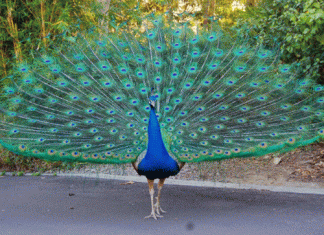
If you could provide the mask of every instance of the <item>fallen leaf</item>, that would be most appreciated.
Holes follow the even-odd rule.
[[[119,185],[125,185],[134,184],[134,182],[133,181],[129,181],[129,182],[122,183]]]
[[[281,158],[277,157],[276,156],[273,160],[273,162],[276,166],[277,165],[281,162]]]

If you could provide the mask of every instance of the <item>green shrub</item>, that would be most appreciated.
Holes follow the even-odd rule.
[[[251,30],[247,33],[251,36],[259,35],[268,44],[279,43],[283,61],[287,63],[299,62],[303,72],[316,79],[324,85],[324,1],[316,0],[263,0],[255,7],[247,8],[246,12],[236,26],[239,28],[247,24]]]

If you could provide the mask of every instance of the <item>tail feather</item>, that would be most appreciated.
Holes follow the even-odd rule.
[[[147,128],[150,108],[149,101],[152,89],[157,100],[155,106],[165,144],[170,152],[181,161],[193,161],[216,160],[233,157],[243,157],[260,155],[279,150],[286,150],[318,140],[323,134],[323,87],[314,83],[310,78],[298,79],[298,65],[281,65],[277,46],[266,46],[240,33],[235,37],[223,32],[217,23],[212,24],[211,31],[197,30],[188,23],[182,24],[164,22],[163,17],[143,20],[143,27],[132,31],[120,28],[114,33],[99,30],[81,31],[76,37],[67,37],[51,52],[40,52],[40,56],[31,64],[20,64],[10,84],[4,87],[5,100],[1,105],[0,137],[4,145],[13,151],[27,155],[50,159],[58,159],[70,161],[91,161],[101,163],[118,163],[133,162],[147,147]]]

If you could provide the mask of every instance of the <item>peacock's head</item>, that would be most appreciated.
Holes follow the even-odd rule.
[[[154,109],[155,107],[155,105],[157,98],[155,95],[152,95],[149,100],[149,105],[152,106],[150,107]]]

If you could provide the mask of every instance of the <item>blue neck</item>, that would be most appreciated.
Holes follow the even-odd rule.
[[[167,151],[163,142],[163,141],[159,124],[157,117],[155,113],[154,108],[151,108],[150,115],[148,130],[148,146],[146,156],[148,158],[157,158],[161,159],[162,158],[166,158],[170,157]]]
[[[171,158],[166,149],[164,145],[159,124],[153,107],[150,112],[150,117],[148,129],[148,146],[147,151],[145,156],[139,164],[138,167],[138,171],[139,175],[145,175],[149,179],[166,178],[172,175],[176,175],[180,170],[178,165],[176,161]]]

